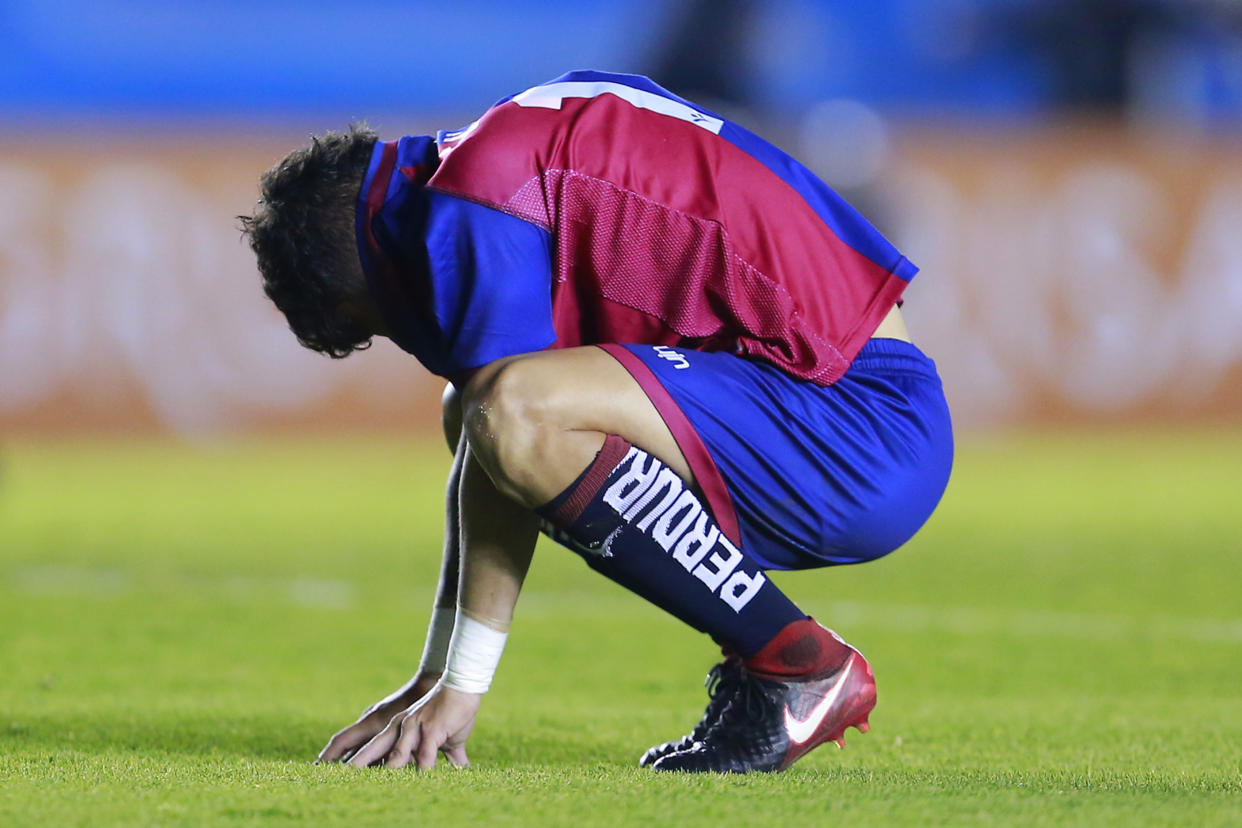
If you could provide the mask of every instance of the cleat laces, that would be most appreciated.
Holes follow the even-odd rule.
[[[777,700],[763,688],[760,680],[747,676],[739,681],[732,696],[725,703],[721,714],[703,736],[702,741],[706,743],[722,739],[733,744],[743,744],[754,737],[752,727],[771,722],[779,707]]]

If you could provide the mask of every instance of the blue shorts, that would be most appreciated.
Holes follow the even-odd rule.
[[[604,346],[640,383],[672,431],[721,529],[764,567],[774,569],[800,569],[871,561],[903,545],[925,523],[945,491],[952,463],[953,440],[949,413],[934,363],[915,346],[893,339],[873,339],[863,348],[843,378],[827,388],[793,378],[772,365],[723,352],[709,353],[658,346]]]

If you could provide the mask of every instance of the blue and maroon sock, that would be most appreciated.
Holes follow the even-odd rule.
[[[758,655],[788,627],[801,631],[808,619],[765,575],[758,564],[724,535],[695,492],[663,462],[620,438],[609,435],[592,464],[560,496],[536,511],[544,519],[544,532],[581,555],[593,569],[714,639],[744,659]],[[802,643],[792,649],[783,645],[780,650],[822,661]],[[791,637],[799,642],[812,633],[805,632]]]

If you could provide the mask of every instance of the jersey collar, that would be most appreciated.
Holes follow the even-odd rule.
[[[429,294],[429,268],[423,236],[428,201],[424,186],[439,164],[436,142],[429,136],[406,136],[395,141],[377,142],[359,193],[356,209],[356,241],[369,292],[378,305],[390,338],[401,348],[417,356],[427,356],[429,345],[439,338]]]

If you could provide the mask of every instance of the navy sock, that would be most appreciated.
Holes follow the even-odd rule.
[[[567,490],[537,511],[549,536],[580,554],[592,568],[744,657],[757,653],[791,623],[807,618],[764,574],[757,563],[725,537],[696,494],[675,473],[656,458],[617,437],[609,436],[594,461]]]

